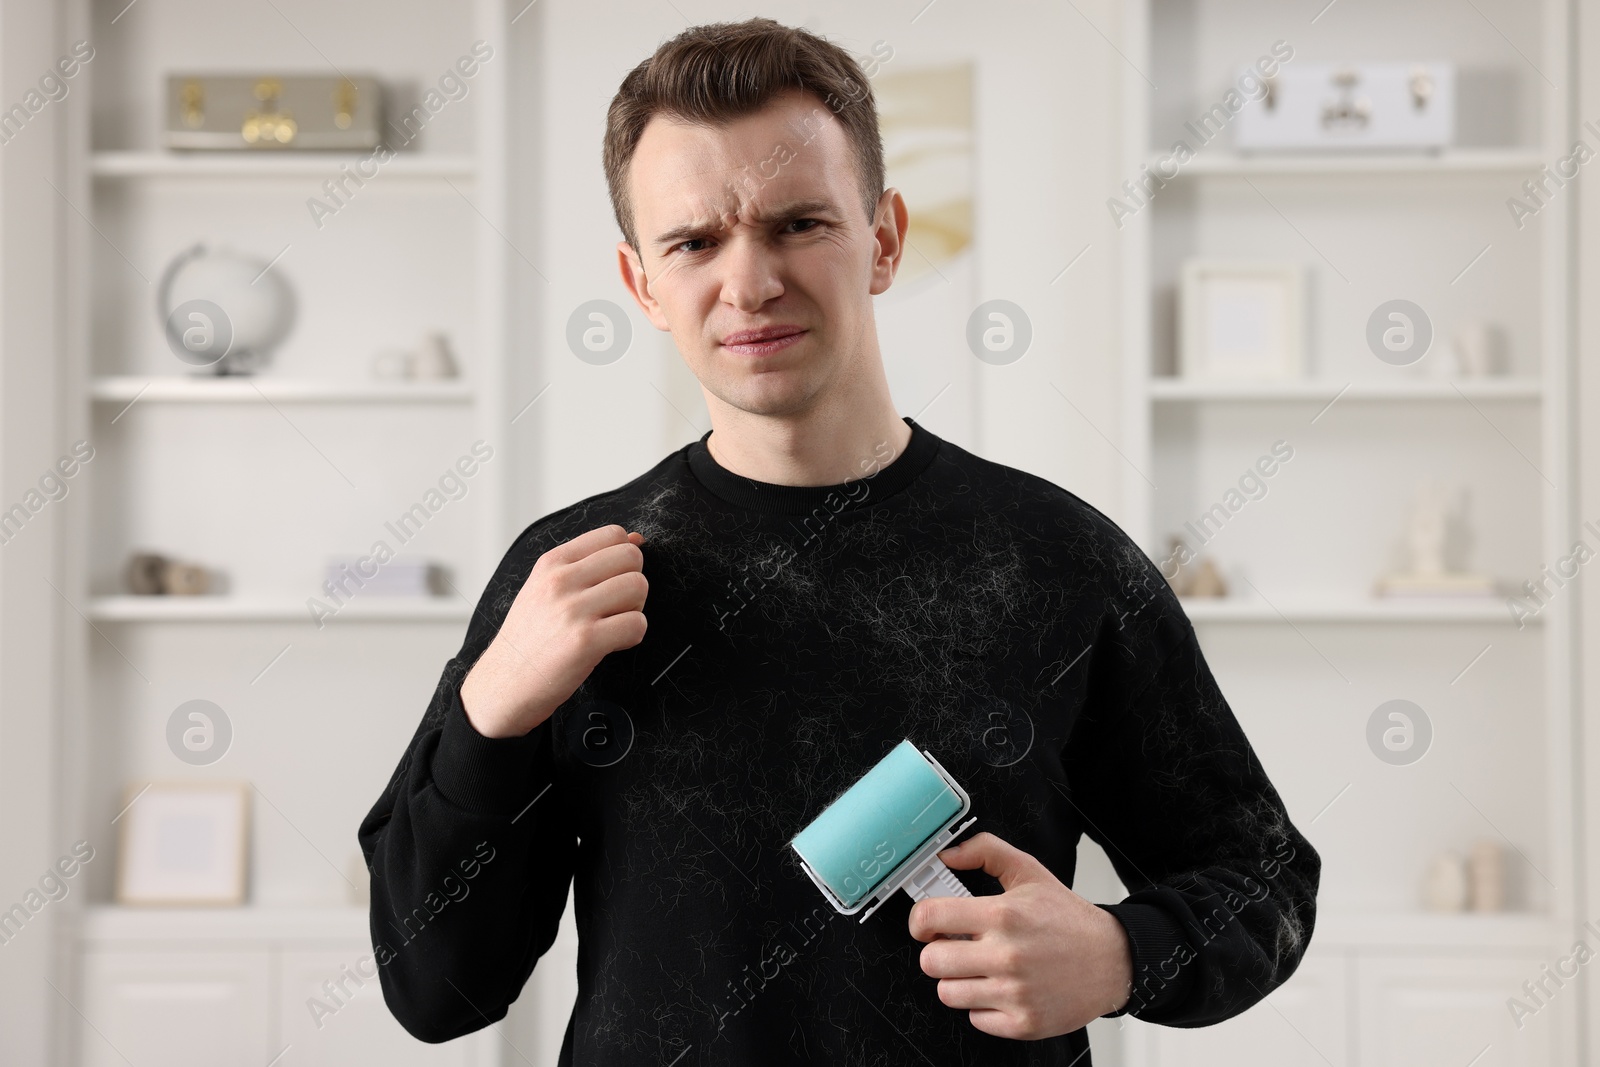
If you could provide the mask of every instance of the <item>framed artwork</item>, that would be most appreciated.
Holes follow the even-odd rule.
[[[974,67],[971,62],[909,68],[890,62],[895,50],[881,41],[874,44],[874,59],[865,60],[878,110],[885,158],[886,183],[901,190],[911,210],[905,243],[916,252],[903,257],[894,282],[902,291],[931,289],[949,300],[949,266],[963,254],[970,256],[975,237],[973,161],[975,137]]]
[[[116,894],[118,903],[138,905],[238,905],[244,903],[249,810],[247,786],[242,782],[153,782],[146,788],[129,787],[121,820]]]
[[[1179,374],[1184,378],[1216,380],[1281,380],[1303,377],[1305,370],[1304,343],[1305,326],[1304,269],[1299,263],[1190,259],[1182,267],[1179,298]]]

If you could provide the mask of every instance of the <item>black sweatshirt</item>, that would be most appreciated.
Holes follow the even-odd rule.
[[[866,920],[836,912],[802,870],[788,841],[903,738],[931,752],[971,795],[974,824],[1032,855],[1070,887],[1080,834],[1103,845],[1130,895],[1106,907],[1127,929],[1136,987],[1122,1014],[1172,1026],[1205,1026],[1243,1012],[1294,973],[1312,933],[1321,858],[1295,827],[1207,666],[1190,623],[1154,563],[1107,516],[1049,481],[976,456],[905,418],[914,435],[901,455],[881,441],[857,478],[836,486],[798,487],[756,482],[718,466],[700,437],[625,486],[577,502],[528,526],[501,561],[394,775],[358,830],[371,875],[371,929],[385,1000],[400,1023],[422,1041],[441,1042],[499,1021],[555,938],[570,884],[575,892],[578,991],[559,1064],[1021,1064],[1089,1067],[1086,1030],[1030,1043],[993,1037],[941,1002],[908,929],[909,896],[899,891]],[[639,646],[610,654],[557,713],[522,738],[485,739],[464,716],[458,686],[499,628],[538,556],[559,543],[611,522],[642,532],[648,630]],[[956,873],[978,895],[1001,892],[998,880],[978,870]]]

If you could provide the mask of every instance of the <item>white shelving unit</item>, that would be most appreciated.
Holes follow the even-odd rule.
[[[90,154],[90,168],[94,178],[199,178],[225,176],[258,177],[329,176],[329,161],[354,163],[364,157],[364,153],[335,153],[329,152],[220,155],[175,153],[163,151],[101,151]],[[426,156],[398,155],[381,166],[384,176],[473,179],[480,173],[478,159],[470,154],[430,153]]]
[[[1237,70],[1285,39],[1296,63],[1439,59],[1508,75],[1506,137],[1437,154],[1240,155],[1227,134],[1205,145],[1118,229],[1128,529],[1155,559],[1280,439],[1295,451],[1247,502],[1193,547],[1220,564],[1233,595],[1184,603],[1225,692],[1296,820],[1324,858],[1316,931],[1301,970],[1263,1005],[1216,1027],[1188,1031],[1134,1024],[1125,1037],[1125,1067],[1205,1067],[1242,1061],[1346,1067],[1577,1064],[1576,995],[1515,1028],[1505,1005],[1545,963],[1570,951],[1576,922],[1572,598],[1559,596],[1519,625],[1504,599],[1373,598],[1373,581],[1398,563],[1412,493],[1426,479],[1466,485],[1471,497],[1471,561],[1512,591],[1570,550],[1574,520],[1571,485],[1569,197],[1552,196],[1523,231],[1509,223],[1504,204],[1527,177],[1570,151],[1568,40],[1573,14],[1565,0],[1483,3],[1465,17],[1432,3],[1292,9],[1258,0],[1128,0],[1120,8],[1125,142],[1108,190],[1165,155],[1183,124],[1219,100]],[[1309,273],[1309,377],[1291,382],[1202,382],[1175,376],[1178,266],[1189,256],[1300,262]],[[1478,836],[1499,841],[1513,876],[1511,910],[1493,914],[1432,915],[1420,905],[1425,864],[1444,847],[1462,851]],[[1392,368],[1366,353],[1363,325],[1373,308],[1389,298],[1413,299],[1433,315],[1435,343],[1422,365]],[[1473,317],[1502,322],[1513,339],[1510,376],[1456,381],[1439,369],[1455,326]],[[1432,717],[1432,749],[1410,766],[1389,766],[1367,750],[1366,723],[1381,702],[1412,699]]]
[[[296,622],[315,627],[304,600],[217,596],[161,597],[124,595],[92,598],[87,616],[94,621],[125,622],[183,622],[218,621]],[[451,597],[391,597],[364,601],[353,600],[326,621],[330,626],[342,620],[381,621],[466,621],[471,617],[472,605]]]
[[[1274,598],[1270,601],[1242,596],[1219,598],[1184,598],[1184,611],[1192,621],[1217,622],[1381,623],[1386,622],[1481,623],[1512,625],[1516,622],[1502,600],[1476,597],[1454,601],[1446,599],[1354,597],[1325,595],[1317,597]],[[1535,615],[1522,620],[1524,625],[1539,625],[1543,616]]]
[[[1544,386],[1538,378],[1510,378],[1452,381],[1407,380],[1393,381],[1320,381],[1312,379],[1280,382],[1228,382],[1186,379],[1175,377],[1152,378],[1147,385],[1149,400],[1168,403],[1189,402],[1303,401],[1328,405],[1343,401],[1502,400],[1539,401],[1543,398]]]
[[[75,426],[97,451],[72,489],[89,497],[67,539],[75,559],[62,594],[74,605],[65,644],[68,769],[58,807],[103,858],[86,868],[59,951],[73,982],[57,1025],[78,1064],[271,1062],[283,1066],[366,1061],[494,1067],[502,1042],[489,1030],[440,1046],[418,1044],[388,1014],[374,976],[324,1027],[306,1009],[326,981],[371,953],[355,829],[389,777],[512,534],[507,525],[509,248],[501,232],[508,208],[509,12],[498,0],[346,6],[336,15],[303,0],[218,17],[200,0],[144,5],[72,0],[64,16],[70,37],[93,40],[97,54],[72,84],[92,105],[74,112],[63,196],[76,208],[65,244]],[[421,131],[318,225],[306,202],[369,152],[176,153],[159,147],[168,71],[375,74],[395,120],[479,40],[495,49],[467,80],[470,91],[429,114]],[[243,779],[253,786],[247,904],[236,908],[132,908],[115,904],[116,827],[124,784],[167,779]],[[164,263],[197,240],[260,255],[294,290],[295,326],[265,371],[252,377],[203,378],[166,351],[153,303]],[[404,558],[444,564],[455,591],[444,597],[354,596],[318,627],[306,602],[321,597],[325,559],[365,553],[380,538]],[[161,551],[226,573],[226,595],[163,598],[126,595],[119,577],[134,550]],[[193,767],[167,750],[165,721],[181,701],[209,698],[231,716],[232,745],[216,763]],[[463,376],[445,381],[379,381],[368,374],[376,350],[412,345],[429,329],[448,334]],[[467,476],[455,462],[479,441],[494,451]],[[408,537],[395,538],[392,519],[423,515]]]
[[[1178,178],[1188,175],[1248,176],[1294,174],[1434,174],[1453,171],[1485,173],[1498,172],[1521,173],[1538,169],[1546,160],[1534,151],[1511,149],[1467,150],[1458,149],[1437,153],[1392,154],[1358,153],[1333,158],[1323,155],[1251,155],[1223,153],[1197,156],[1178,171]],[[1153,165],[1163,157],[1151,156],[1146,160]]]
[[[366,909],[357,907],[251,908],[206,909],[182,908],[127,908],[101,905],[85,908],[79,931],[83,940],[102,947],[133,943],[160,943],[181,940],[244,941],[261,940],[360,941],[368,936]]]
[[[260,403],[283,402],[316,403],[417,403],[470,404],[475,401],[475,389],[469,384],[452,381],[426,382],[337,382],[310,380],[211,378],[142,378],[135,376],[107,376],[93,380],[90,397],[95,401],[131,404],[137,401],[192,403]]]

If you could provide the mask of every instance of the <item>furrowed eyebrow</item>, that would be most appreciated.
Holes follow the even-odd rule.
[[[757,222],[773,221],[787,223],[803,217],[819,214],[832,215],[835,211],[833,204],[825,199],[816,198],[792,201],[776,206],[769,212],[756,214],[755,218]],[[655,240],[656,246],[669,246],[680,241],[696,238],[720,228],[720,221],[693,222],[675,227],[659,235]]]

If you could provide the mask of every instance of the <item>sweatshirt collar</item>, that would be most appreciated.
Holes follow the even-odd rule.
[[[723,467],[713,458],[705,443],[713,431],[708,431],[687,447],[688,464],[694,476],[717,497],[747,510],[778,515],[807,515],[819,509],[830,511],[853,510],[874,505],[888,498],[907,486],[928,466],[938,449],[941,439],[908,416],[902,416],[913,432],[903,452],[871,474],[834,485],[818,486],[799,486],[762,482],[734,473]]]

